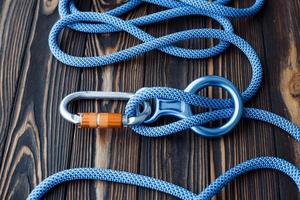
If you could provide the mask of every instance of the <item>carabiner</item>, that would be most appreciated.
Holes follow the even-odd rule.
[[[128,117],[119,113],[84,113],[74,114],[69,112],[67,108],[68,104],[72,101],[82,99],[90,99],[113,100],[128,100],[134,95],[133,93],[117,92],[92,91],[91,91],[83,91],[79,92],[75,92],[68,95],[62,100],[59,107],[60,112],[61,116],[70,122],[78,124],[80,128],[118,128],[124,126],[128,126],[137,125],[142,123],[150,116],[151,112],[151,106],[146,102],[143,103],[143,111],[141,112],[137,108],[137,116],[133,117]]]

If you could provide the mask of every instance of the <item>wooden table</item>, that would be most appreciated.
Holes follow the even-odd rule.
[[[81,90],[118,91],[134,92],[143,86],[167,86],[183,89],[193,80],[201,76],[212,74],[224,76],[232,81],[241,90],[246,88],[251,77],[251,71],[248,61],[240,51],[232,46],[223,54],[215,58],[200,60],[190,60],[173,57],[157,51],[153,51],[121,63],[96,69],[75,69],[58,62],[50,53],[47,41],[49,32],[53,24],[59,19],[57,9],[58,0],[0,0],[0,166],[0,199],[24,199],[34,187],[46,177],[61,170],[76,167],[101,167],[129,171],[154,177],[175,183],[195,192],[199,192],[217,177],[233,166],[254,157],[267,155],[281,157],[300,166],[300,145],[284,132],[266,123],[248,120],[244,120],[229,134],[219,139],[209,139],[198,136],[190,131],[164,138],[149,138],[140,136],[129,129],[111,130],[95,130],[79,129],[66,121],[59,115],[58,106],[63,97],[72,92]],[[233,20],[236,33],[248,41],[256,50],[261,60],[264,72],[263,85],[254,99],[247,105],[266,109],[285,117],[300,125],[300,0],[267,0],[264,9],[253,17]],[[264,170],[250,173],[235,180],[219,193],[216,199],[300,199],[297,189],[290,179],[274,171]],[[78,181],[60,186],[46,196],[50,199],[172,199],[172,197],[157,192],[131,186],[99,182]],[[91,35],[65,30],[62,35],[61,47],[69,53],[88,56],[106,54],[138,44],[138,40],[126,33]],[[144,28],[147,32],[156,36],[195,27],[219,27],[212,20],[200,17],[185,17]],[[123,111],[126,103],[83,101],[72,105],[73,112],[88,111]],[[122,1],[101,1],[81,0],[78,5],[83,9],[102,11],[115,6]],[[211,40],[194,39],[190,41],[180,43],[181,46],[196,48],[208,46],[215,42]],[[129,18],[156,11],[161,8],[145,5],[128,15]],[[219,97],[225,96],[224,92],[217,90],[204,90],[203,95]],[[250,5],[252,1],[234,1],[233,6],[243,7]]]

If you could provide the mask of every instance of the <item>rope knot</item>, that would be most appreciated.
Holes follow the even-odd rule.
[[[215,137],[220,136],[227,133],[234,128],[241,118],[243,109],[243,102],[241,94],[235,86],[228,80],[218,76],[205,76],[197,79],[190,84],[184,91],[172,88],[162,87],[144,88],[138,91],[128,102],[126,106],[125,113],[129,116],[133,116],[137,114],[136,111],[139,105],[154,98],[155,100],[155,112],[143,123],[152,123],[162,116],[174,116],[181,119],[179,121],[158,127],[149,127],[144,124],[133,126],[134,130],[141,134],[149,136],[167,135],[190,128],[197,133],[204,136]],[[214,86],[221,87],[230,93],[232,99],[213,99],[196,95],[197,91],[209,86]],[[208,128],[201,126],[202,124],[219,119],[220,118],[230,118],[229,121],[222,126],[217,128]],[[211,112],[203,113],[194,115],[192,112],[191,106],[199,106],[207,108],[219,109]]]

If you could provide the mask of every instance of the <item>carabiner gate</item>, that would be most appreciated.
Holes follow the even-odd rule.
[[[78,124],[80,128],[118,128],[124,126],[128,126],[137,125],[142,123],[150,116],[151,112],[151,106],[146,102],[143,103],[143,111],[141,112],[137,109],[137,116],[133,117],[128,117],[119,113],[94,113],[96,112],[74,114],[69,112],[67,108],[68,104],[72,101],[82,99],[90,99],[113,100],[128,100],[134,95],[133,93],[117,92],[92,91],[91,91],[83,91],[79,92],[75,92],[68,95],[62,100],[59,107],[60,112],[61,116],[70,122]]]

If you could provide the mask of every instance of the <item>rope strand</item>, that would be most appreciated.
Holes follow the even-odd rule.
[[[189,200],[206,200],[210,199],[220,191],[227,184],[237,177],[250,171],[260,169],[271,169],[279,171],[287,175],[294,181],[300,191],[300,170],[290,163],[282,159],[274,157],[260,157],[244,162],[232,168],[219,177],[199,194],[198,195],[184,188],[165,181],[145,176],[127,172],[107,169],[93,168],[77,168],[65,170],[52,175],[41,182],[30,194],[26,200],[37,200],[42,198],[45,193],[56,186],[65,182],[77,180],[98,180],[128,184],[159,191],[171,195],[180,199]]]

